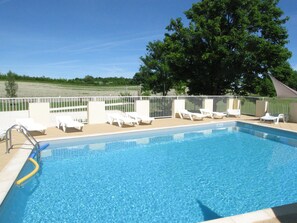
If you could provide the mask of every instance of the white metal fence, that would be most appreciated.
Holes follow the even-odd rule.
[[[6,127],[6,124],[11,125],[16,118],[28,117],[29,103],[49,103],[51,116],[53,120],[56,115],[66,114],[71,115],[82,121],[87,121],[87,106],[89,101],[105,101],[105,110],[120,110],[125,112],[134,111],[135,100],[150,100],[150,116],[157,118],[164,118],[172,116],[172,104],[174,99],[184,99],[185,103],[186,109],[193,112],[199,112],[199,108],[203,108],[203,103],[204,99],[213,99],[213,111],[223,112],[227,110],[228,102],[228,98],[235,98],[240,99],[241,113],[247,115],[256,115],[256,100],[265,100],[269,101],[268,112],[275,114],[280,113],[289,114],[289,104],[293,102],[297,103],[297,99],[282,99],[258,97],[244,97],[222,96],[91,96],[85,97],[44,97],[22,98],[0,98],[0,117],[1,121],[0,128]]]
[[[150,115],[153,117],[170,117],[172,114],[172,102],[176,99],[185,99],[186,103],[186,109],[195,112],[199,111],[199,109],[203,107],[203,99],[213,99],[213,110],[220,112],[226,111],[228,98],[237,98],[241,100],[241,110],[242,114],[255,115],[256,107],[256,100],[268,100],[270,105],[267,110],[272,113],[282,113],[289,114],[289,103],[296,102],[296,99],[282,99],[284,100],[259,97],[244,97],[222,96],[95,96],[89,97],[44,97],[22,98],[0,98],[0,114],[7,112],[28,111],[29,107],[29,103],[44,102],[50,103],[50,113],[62,113],[85,112],[87,111],[87,105],[89,101],[105,101],[106,110],[120,110],[125,112],[134,111],[134,104],[136,100],[150,100]]]
[[[105,101],[107,110],[116,110],[114,109],[120,110],[127,111],[131,109],[134,105],[134,101],[139,99],[138,95],[134,97],[132,96],[127,97],[113,96],[97,96],[95,97],[43,97],[37,98],[39,97],[31,98],[0,98],[0,112],[23,111],[29,109],[29,103],[44,103],[46,102],[50,104],[50,111],[54,113],[57,112],[69,112],[86,111],[88,102],[91,101]]]
[[[105,101],[106,110],[120,110],[125,112],[134,111],[134,104],[136,100],[150,100],[150,116],[158,118],[159,117],[170,117],[172,114],[172,103],[174,99],[185,99],[186,103],[186,109],[195,112],[199,111],[199,109],[203,107],[203,99],[213,99],[213,110],[220,112],[226,111],[228,98],[235,98],[231,96],[94,96],[92,97],[44,97],[22,98],[0,98],[0,111],[2,115],[4,112],[27,111],[29,108],[29,103],[44,102],[50,103],[50,113],[65,113],[86,112],[88,103],[90,101]],[[263,99],[263,98],[240,97],[242,114],[255,115],[255,108],[256,100]],[[288,111],[286,106],[282,109]]]
[[[155,117],[159,117],[168,116],[172,107],[172,103],[174,99],[185,99],[187,109],[194,111],[198,111],[202,106],[203,99],[213,99],[214,108],[212,109],[215,111],[225,111],[227,107],[227,99],[235,97],[221,96],[96,96],[94,97],[44,97],[22,98],[0,98],[0,112],[21,111],[28,110],[29,106],[29,103],[46,102],[50,104],[50,110],[52,113],[59,112],[71,112],[86,111],[88,102],[91,101],[105,101],[106,106],[106,110],[115,110],[130,111],[134,109],[134,102],[137,100],[149,100],[151,107],[151,114]],[[242,106],[245,106],[245,102],[249,102],[253,109],[252,103],[255,105],[255,101],[261,99],[263,100],[265,98],[240,98],[242,101]],[[246,109],[249,110],[250,108]]]

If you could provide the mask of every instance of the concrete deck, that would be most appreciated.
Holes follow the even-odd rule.
[[[67,138],[114,133],[151,129],[157,129],[169,127],[193,125],[218,122],[235,120],[240,121],[244,121],[274,128],[284,129],[297,132],[297,123],[282,123],[276,124],[269,122],[265,123],[259,122],[259,118],[248,116],[242,116],[239,118],[234,118],[212,119],[206,118],[202,121],[193,121],[186,119],[173,118],[165,119],[158,119],[153,122],[152,125],[141,125],[133,127],[129,126],[125,126],[121,128],[115,125],[103,124],[85,125],[83,131],[71,130],[65,133],[61,129],[53,128],[48,128],[45,135],[40,135],[40,133],[33,134],[35,138],[39,141],[62,138]],[[13,130],[13,144],[16,145],[7,155],[5,141],[0,141],[0,204],[1,204],[10,188],[27,159],[30,152],[30,147],[25,149],[23,145],[26,141],[26,138],[21,134]],[[208,222],[219,223],[255,222],[270,222],[274,223],[283,222],[297,222],[297,203],[292,205],[288,205],[276,208],[268,209],[236,216],[210,221]]]

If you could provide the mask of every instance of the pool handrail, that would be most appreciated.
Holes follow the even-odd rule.
[[[6,138],[6,153],[9,153],[9,150],[13,147],[12,140],[12,130],[17,130],[18,132],[23,134],[26,138],[34,147],[34,148],[39,149],[39,143],[30,133],[24,126],[19,124],[16,124],[12,126],[6,131],[5,140]]]

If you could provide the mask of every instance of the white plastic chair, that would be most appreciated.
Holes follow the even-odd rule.
[[[285,124],[286,120],[286,116],[283,114],[279,114],[278,117],[279,121],[282,120]]]

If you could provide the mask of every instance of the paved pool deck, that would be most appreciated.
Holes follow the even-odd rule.
[[[41,135],[40,133],[32,133],[38,141],[44,141],[54,139],[68,138],[88,136],[117,133],[142,130],[166,128],[171,127],[184,126],[211,123],[216,123],[230,121],[242,121],[255,124],[297,132],[297,123],[283,123],[275,124],[272,122],[260,122],[258,118],[251,116],[241,116],[240,118],[230,117],[219,119],[212,119],[206,118],[202,121],[192,121],[188,119],[173,118],[163,119],[157,119],[150,125],[126,126],[121,128],[116,125],[102,124],[85,125],[83,131],[71,130],[67,131],[66,133],[61,130],[54,127],[48,128],[45,135]],[[6,145],[5,140],[0,142],[0,204],[1,204],[18,175],[29,155],[32,147],[28,145],[23,146],[27,139],[21,134],[16,131],[12,131],[12,136],[14,147],[9,153],[6,153]],[[297,203],[294,204],[252,212],[240,215],[208,221],[210,223],[243,223],[248,222],[261,223],[278,223],[283,222],[290,223],[297,222]]]

